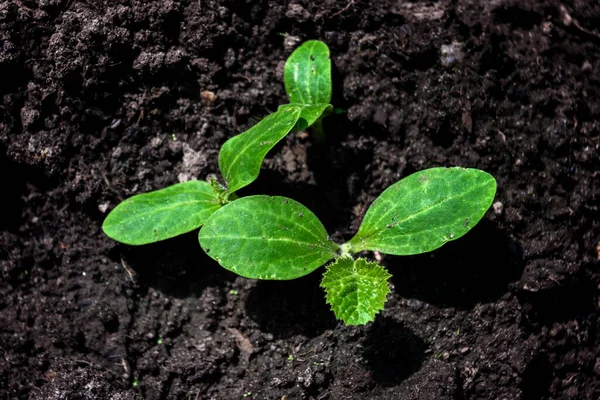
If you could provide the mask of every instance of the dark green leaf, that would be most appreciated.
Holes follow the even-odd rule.
[[[362,325],[374,320],[376,314],[383,309],[389,289],[387,281],[391,276],[383,267],[374,262],[369,262],[361,258],[354,260],[348,257],[342,257],[335,262],[327,266],[321,285],[325,289],[327,301],[331,306],[337,318],[342,320],[348,325]]]
[[[283,108],[268,116],[245,132],[229,139],[221,148],[219,156],[219,165],[229,193],[232,193],[248,185],[258,177],[262,162],[266,155],[295,125],[301,113],[301,108]]]
[[[136,195],[125,200],[112,210],[106,218],[102,227],[106,235],[119,242],[132,245],[142,245],[174,237],[191,231],[200,227],[208,217],[221,207],[217,198],[208,182],[200,181],[187,181],[157,191]]]
[[[312,212],[296,201],[282,197],[252,196],[240,198],[228,204],[211,216],[200,231],[199,238],[202,249],[225,268],[245,277],[257,279],[286,280],[297,278],[308,274],[335,256],[338,245],[329,240],[324,227]]]
[[[285,88],[291,103],[308,104],[329,104],[331,99],[331,62],[329,56],[330,54],[327,45],[321,41],[311,40],[304,43],[293,52],[288,59],[285,65],[284,74]]]
[[[431,251],[450,241],[462,236],[478,223],[492,203],[496,190],[496,180],[489,174],[481,170],[456,168],[433,168],[412,174],[386,189],[373,203],[367,212],[356,236],[342,247],[352,252],[371,250],[396,255],[409,255]]]

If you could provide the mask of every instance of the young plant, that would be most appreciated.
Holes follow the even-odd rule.
[[[289,104],[281,105],[276,112],[266,117],[256,125],[243,133],[230,139],[222,146],[219,156],[219,164],[228,192],[232,193],[251,183],[258,177],[261,165],[267,153],[284,137],[291,131],[303,130],[313,126],[316,140],[320,142],[324,140],[321,122],[322,118],[332,111],[331,99],[331,64],[328,47],[322,41],[307,41],[295,50],[287,60],[284,70],[284,79],[286,91],[290,100]]]
[[[219,165],[225,186],[220,185],[214,178],[210,182],[192,181],[181,183],[159,190],[133,196],[120,203],[106,218],[102,227],[105,233],[114,240],[131,245],[141,245],[171,238],[199,228],[209,216],[224,205],[237,198],[235,192],[251,183],[258,177],[261,165],[267,153],[284,137],[293,130],[303,130],[314,124],[317,128],[317,137],[322,137],[321,119],[333,109],[330,104],[331,90],[331,66],[328,47],[321,41],[307,41],[294,51],[285,64],[284,82],[291,103],[279,107],[277,112],[271,114],[249,129],[225,142],[219,153]]]
[[[339,245],[331,241],[323,225],[311,211],[296,201],[282,197],[256,196],[245,197],[228,204],[214,213],[205,223],[199,233],[200,244],[207,254],[225,268],[247,278],[279,280],[295,279],[308,274],[333,259],[326,269],[321,285],[325,289],[327,301],[337,317],[349,325],[361,325],[373,320],[376,314],[383,309],[389,289],[387,281],[391,275],[378,263],[353,256],[366,250],[396,255],[411,255],[432,251],[453,240],[460,238],[479,222],[492,203],[496,190],[496,180],[489,174],[478,169],[451,168],[432,168],[410,175],[386,189],[370,206],[356,235],[346,243]]]
[[[253,196],[237,199],[236,191],[250,184],[257,178],[265,155],[290,131],[314,127],[317,140],[323,140],[321,120],[330,111],[331,81],[329,50],[322,42],[310,41],[297,48],[286,62],[284,79],[290,102],[243,133],[228,140],[220,150],[219,163],[225,186],[212,179],[208,182],[192,181],[177,184],[160,190],[134,196],[120,203],[104,220],[103,229],[108,236],[125,244],[140,245],[170,238],[196,229],[204,224],[199,233],[200,244],[205,251],[225,268],[247,278],[285,280],[299,278],[328,263],[321,285],[336,316],[347,324],[356,325],[368,323],[383,308],[389,289],[387,281],[391,275],[379,264],[353,256],[361,251],[375,251],[395,255],[409,255],[431,251],[465,234],[481,219],[491,204],[496,190],[496,182],[492,176],[480,170],[459,168],[433,168],[408,176],[385,190],[369,208],[356,235],[346,243],[339,245],[330,240],[324,227],[315,215],[301,204],[283,197]]]

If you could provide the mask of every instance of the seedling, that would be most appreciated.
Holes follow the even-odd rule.
[[[337,318],[350,325],[360,325],[371,321],[384,306],[389,290],[387,281],[391,275],[378,263],[354,256],[361,251],[376,251],[393,255],[408,255],[428,252],[462,236],[478,223],[492,203],[497,188],[494,178],[482,170],[458,168],[433,168],[410,175],[386,189],[369,208],[356,235],[346,243],[339,245],[331,241],[323,225],[313,213],[298,202],[284,197],[252,196],[238,199],[235,192],[253,182],[258,176],[264,157],[288,132],[314,126],[318,140],[323,140],[321,120],[330,111],[331,83],[329,51],[323,42],[309,41],[295,50],[286,63],[284,78],[290,104],[284,105],[245,132],[228,140],[220,150],[219,165],[225,186],[215,180],[183,182],[154,192],[137,195],[123,201],[104,219],[103,230],[108,236],[125,244],[140,245],[166,239],[194,230],[203,225],[199,233],[200,246],[225,268],[245,277],[257,279],[287,280],[301,277],[328,263],[321,285],[325,289],[326,298]]]
[[[329,261],[321,285],[325,289],[327,301],[337,317],[349,325],[361,325],[373,320],[376,314],[383,309],[389,289],[387,281],[391,275],[378,263],[355,257],[356,253],[368,250],[395,255],[410,255],[428,252],[464,235],[478,223],[492,203],[496,190],[496,180],[483,170],[456,168],[434,168],[415,173],[390,186],[375,200],[366,213],[357,234],[342,246],[334,243],[317,217],[300,203],[284,197],[252,196],[242,198],[228,204],[214,213],[205,223],[199,233],[199,241],[205,252],[225,268],[247,278],[277,280],[290,280],[309,274]]]
[[[321,119],[333,110],[329,103],[331,96],[331,63],[327,46],[321,41],[307,41],[294,51],[287,60],[284,71],[284,80],[290,103],[279,107],[277,112],[269,115],[249,129],[225,142],[220,151],[219,164],[225,187],[212,178],[210,182],[190,181],[173,185],[163,189],[131,197],[122,202],[108,215],[103,224],[103,231],[113,239],[126,244],[141,245],[171,238],[199,228],[207,218],[224,205],[237,198],[235,192],[251,183],[258,177],[261,165],[267,153],[284,137],[293,130],[302,130],[314,125],[317,139],[323,141]]]

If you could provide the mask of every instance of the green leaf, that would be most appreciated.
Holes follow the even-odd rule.
[[[440,247],[449,241],[457,239],[465,234],[479,222],[492,203],[496,190],[496,180],[489,174],[480,170],[455,167],[453,168],[434,168],[415,173],[405,178],[386,189],[373,203],[367,212],[357,234],[346,244],[341,247],[352,252],[371,250],[396,255],[409,255],[431,251]]]
[[[374,320],[376,314],[385,307],[386,297],[390,290],[387,281],[391,276],[383,267],[376,263],[361,258],[354,260],[348,257],[343,257],[328,266],[320,286],[325,289],[327,302],[332,308],[337,318],[342,320],[348,325],[362,325]]]
[[[142,245],[174,237],[191,231],[201,226],[208,217],[221,207],[219,200],[213,191],[209,182],[193,180],[181,183],[159,190],[133,196],[123,201],[112,210],[104,221],[102,228],[106,235],[115,240],[130,245]]]
[[[305,42],[294,51],[287,60],[284,69],[284,79],[286,91],[291,103],[310,104],[319,104],[317,103],[329,104],[331,99],[331,66],[330,53],[326,44],[320,41],[313,40]]]
[[[233,137],[223,144],[219,154],[219,166],[228,189],[228,193],[232,193],[248,185],[258,177],[262,162],[268,152],[288,133],[292,130],[301,114],[301,109],[296,107],[283,109],[271,114],[243,133]]]
[[[330,240],[322,224],[312,212],[296,201],[282,197],[250,196],[233,201],[212,215],[206,222],[199,234],[199,240],[202,247],[209,255],[225,268],[247,278],[279,280],[294,279],[308,274],[335,256],[339,246]]]
[[[313,125],[319,118],[328,114],[332,111],[333,107],[329,104],[314,104],[310,105],[296,104],[287,104],[279,107],[278,111],[284,110],[295,109],[299,109],[300,113],[299,118],[293,130],[298,131],[304,130]]]

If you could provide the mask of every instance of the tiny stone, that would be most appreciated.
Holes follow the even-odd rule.
[[[270,333],[268,333],[264,335],[265,340],[270,341],[274,340],[274,335]]]
[[[380,252],[376,251],[374,251],[374,255],[375,259],[379,262],[382,262],[383,258],[383,257]]]
[[[284,49],[289,52],[293,51],[296,47],[300,44],[301,40],[298,36],[289,35],[285,35],[284,38]]]
[[[212,106],[216,99],[216,97],[215,93],[211,91],[206,90],[201,92],[200,96],[201,98],[201,102],[203,106],[208,107]]]
[[[498,201],[492,204],[494,205],[492,206],[495,214],[497,215],[501,215],[503,212],[503,204],[500,202]]]
[[[470,351],[470,347],[464,347],[462,348],[461,348],[460,352],[461,354],[465,354]]]
[[[110,204],[109,202],[105,202],[107,203],[102,203],[98,205],[98,208],[101,213],[106,213],[107,210]]]
[[[452,67],[457,64],[461,63],[464,57],[463,48],[463,44],[458,42],[454,42],[447,45],[442,45],[440,49],[440,58],[441,64],[445,67]]]

